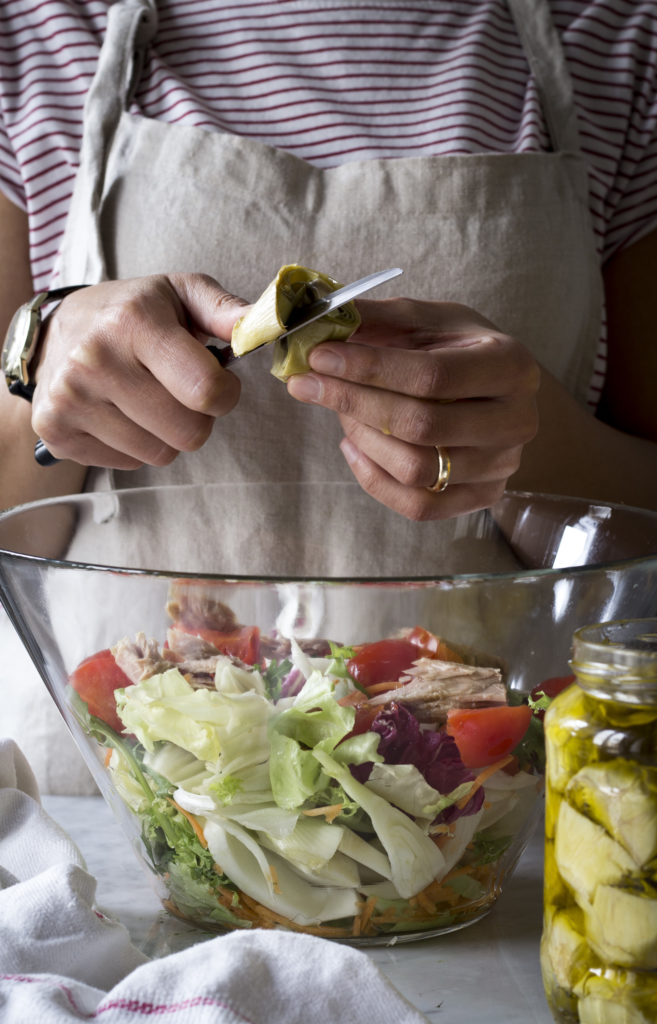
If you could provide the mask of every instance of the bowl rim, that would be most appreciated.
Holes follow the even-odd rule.
[[[532,500],[554,505],[561,502],[631,514],[637,513],[655,524],[655,550],[646,554],[578,565],[508,570],[436,574],[421,576],[363,576],[273,575],[205,572],[142,568],[100,562],[96,563],[28,554],[0,546],[0,581],[2,577],[2,561],[8,559],[66,570],[70,569],[94,572],[110,572],[116,575],[139,576],[178,580],[182,577],[226,583],[260,583],[265,584],[300,583],[327,586],[337,585],[364,586],[391,584],[414,586],[431,586],[453,582],[498,581],[539,577],[563,577],[603,571],[613,571],[653,561],[657,572],[657,511],[634,506],[577,496],[522,490],[508,489],[492,506],[464,515],[490,514],[506,498]],[[14,515],[72,502],[77,503],[153,492],[192,490],[216,486],[231,486],[217,482],[168,484],[78,492],[22,503],[0,511],[0,526]],[[241,480],[235,486],[249,483]]]

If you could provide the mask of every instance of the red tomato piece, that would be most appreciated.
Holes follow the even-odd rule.
[[[418,646],[419,650],[418,656],[461,663],[463,661],[462,657],[453,650],[442,640],[437,636],[424,628],[419,626],[414,626],[406,638],[412,643]]]
[[[388,682],[396,682],[399,678],[421,654],[415,644],[406,639],[389,638],[377,641],[357,647],[353,658],[347,660],[347,669],[358,684],[366,689],[373,685]]]
[[[545,680],[533,688],[531,692],[532,699],[537,700],[542,693],[552,699],[574,682],[575,674],[556,677],[552,677]]]
[[[90,714],[100,719],[120,734],[124,727],[117,713],[114,693],[116,689],[132,685],[132,681],[117,664],[110,650],[104,649],[83,660],[68,679],[70,683],[87,705]]]
[[[211,628],[190,626],[181,622],[175,622],[174,627],[184,632],[200,637],[215,646],[221,653],[237,657],[246,664],[253,665],[259,662],[260,652],[260,629],[255,626],[241,626],[230,632],[224,632]]]
[[[465,765],[472,768],[480,768],[492,763],[510,753],[522,739],[529,726],[532,716],[531,709],[526,705],[473,709],[453,709],[448,712],[446,732],[454,738],[461,757]]]
[[[574,682],[575,678],[574,674],[548,678],[533,688],[530,695],[534,702],[544,695],[553,700],[560,693]],[[545,709],[534,710],[535,715],[542,720],[545,714]]]
[[[371,706],[368,702],[355,706],[356,715],[354,725],[349,735],[358,735],[370,731],[371,726],[374,719],[381,710],[380,706]]]

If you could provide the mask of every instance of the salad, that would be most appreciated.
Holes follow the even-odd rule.
[[[201,599],[199,588],[174,583],[167,608],[172,624],[162,642],[139,633],[85,659],[70,675],[68,691],[72,710],[86,733],[103,747],[102,757],[117,793],[138,820],[149,865],[165,884],[167,909],[204,928],[282,927],[334,938],[364,941],[452,929],[480,917],[494,903],[503,877],[519,856],[543,781],[542,701],[509,700],[500,667],[485,664],[421,626],[407,627],[394,636],[352,646],[263,635],[257,627],[240,625],[226,605]]]

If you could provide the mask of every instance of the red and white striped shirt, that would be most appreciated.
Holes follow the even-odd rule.
[[[320,167],[358,159],[485,152],[536,152],[550,146],[540,104],[516,28],[505,0],[324,0],[158,0],[159,24],[135,99],[134,110],[156,119],[245,135],[292,153]],[[108,0],[0,0],[0,189],[29,214],[31,259],[35,288],[47,287],[63,229],[78,161],[84,99],[94,73],[106,23]],[[582,146],[590,170],[590,203],[601,262],[657,226],[657,3],[653,0],[549,0],[573,81]]]

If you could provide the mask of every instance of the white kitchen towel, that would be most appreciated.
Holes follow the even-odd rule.
[[[365,952],[312,936],[259,929],[215,937],[162,959],[148,960],[131,942],[127,930],[94,907],[96,884],[75,844],[43,810],[32,771],[14,740],[0,740],[0,1020],[5,1024],[67,1024],[98,1019],[109,1024],[133,1024],[146,1016],[182,1024],[328,1024],[426,1024],[426,1020],[389,983]]]

